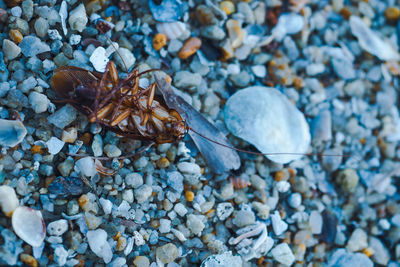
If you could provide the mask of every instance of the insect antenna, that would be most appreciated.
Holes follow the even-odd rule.
[[[244,153],[255,155],[265,156],[278,155],[295,155],[316,156],[321,156],[344,157],[348,157],[351,155],[339,154],[334,154],[314,153],[306,153],[286,152],[277,152],[265,153],[257,152],[241,149],[228,145],[218,142],[202,134],[186,124],[189,130],[195,133],[208,141],[221,146],[224,147]]]

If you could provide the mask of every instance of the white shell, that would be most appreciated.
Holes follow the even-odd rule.
[[[12,217],[12,226],[16,234],[23,240],[30,245],[34,247],[38,247],[42,245],[46,235],[46,229],[44,221],[41,212],[38,210],[23,206],[20,206],[14,210]]]
[[[161,33],[165,34],[170,40],[179,38],[185,31],[186,30],[186,26],[185,23],[178,21],[174,22],[170,22],[158,23],[156,27],[158,32]]]
[[[14,189],[11,187],[7,185],[3,185],[1,186],[0,187],[0,204],[2,211],[6,216],[10,217],[13,211],[19,206],[19,202],[16,194]]]

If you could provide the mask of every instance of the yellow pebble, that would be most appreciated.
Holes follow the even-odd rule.
[[[220,8],[228,15],[229,15],[235,12],[235,8],[234,4],[230,1],[222,1],[220,4]]]
[[[187,201],[192,202],[194,199],[194,193],[191,191],[186,191],[185,193],[185,197]]]
[[[375,252],[372,248],[368,247],[364,249],[361,251],[361,252],[365,254],[367,257],[371,257]]]
[[[38,145],[35,145],[31,147],[31,153],[34,154],[42,154],[42,147]]]
[[[31,267],[37,267],[38,265],[38,264],[35,258],[32,256],[28,254],[23,253],[21,254],[20,255],[20,260],[25,264]]]
[[[158,33],[154,36],[152,44],[154,49],[158,51],[167,44],[167,37],[166,35],[161,33]]]
[[[22,41],[23,37],[22,33],[18,30],[15,29],[11,29],[9,34],[11,39],[11,40],[18,44],[19,43]]]
[[[391,21],[397,20],[400,16],[400,9],[397,7],[389,7],[385,10],[384,14],[386,18],[387,19]]]
[[[156,163],[158,168],[168,168],[170,165],[170,163],[168,159],[164,157],[163,157],[159,159],[158,159]]]

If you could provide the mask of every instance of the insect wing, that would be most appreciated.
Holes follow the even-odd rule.
[[[233,147],[223,133],[206,119],[188,103],[181,97],[175,94],[172,88],[160,75],[156,74],[155,79],[159,89],[161,92],[168,107],[179,112],[185,121],[192,127],[201,134],[210,138],[218,142]],[[233,169],[235,170],[240,167],[240,158],[236,151],[213,143],[205,139],[192,131],[189,131],[189,134],[208,164],[215,173],[220,174],[227,172]]]

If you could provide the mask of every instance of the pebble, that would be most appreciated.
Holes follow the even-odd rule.
[[[46,229],[42,214],[39,210],[32,209],[28,207],[22,206],[18,206],[14,211],[12,215],[12,226],[14,231],[20,238],[33,247],[37,247],[41,246],[45,238],[46,234]]]
[[[182,217],[186,215],[188,211],[185,206],[181,203],[177,203],[174,207],[174,211],[180,216]]]
[[[122,152],[117,146],[110,144],[108,144],[104,146],[104,151],[108,157],[113,158],[121,156]]]
[[[40,17],[35,21],[34,28],[37,36],[43,38],[47,35],[49,28],[49,24],[47,20],[41,17]]]
[[[182,193],[184,188],[183,185],[183,181],[184,177],[183,176],[180,172],[174,171],[167,173],[167,185],[174,189],[176,192],[181,193]]]
[[[366,248],[367,248],[368,244],[367,239],[368,238],[367,234],[363,229],[359,228],[358,228],[354,230],[349,239],[346,246],[346,249],[351,252],[355,252],[360,251]]]
[[[135,256],[137,257],[133,260],[133,264],[137,267],[149,267],[150,263],[149,259],[145,256]]]
[[[202,262],[201,267],[223,267],[227,266],[232,267],[241,267],[243,266],[243,262],[241,257],[239,256],[234,256],[232,255],[232,251],[228,251],[223,253],[209,256]]]
[[[106,49],[100,46],[99,45],[92,53],[92,54],[89,59],[96,71],[101,72],[101,73],[105,71],[107,64],[109,61],[109,60],[106,54]]]
[[[200,74],[196,73],[192,73],[188,71],[180,71],[176,73],[174,77],[174,85],[178,88],[187,89],[194,88],[199,86],[202,80],[202,78]]]
[[[10,120],[0,119],[0,145],[4,147],[13,147],[17,145],[22,142],[27,133],[27,130],[21,121],[17,120]]]
[[[156,26],[157,31],[160,33],[165,34],[168,38],[170,40],[177,39],[179,38],[185,33],[186,29],[186,24],[182,22],[178,21],[173,21],[175,22],[168,22],[158,23]]]
[[[47,148],[49,153],[53,155],[55,155],[59,153],[65,144],[66,143],[55,137],[51,137],[46,143]]]
[[[255,86],[243,89],[236,93],[228,99],[224,111],[225,124],[230,132],[236,136],[240,137],[254,145],[263,153],[288,153],[292,152],[301,153],[306,153],[310,144],[311,138],[308,125],[302,113],[282,94],[278,90],[268,87]],[[301,155],[266,155],[266,157],[272,161],[279,163],[287,163],[293,160],[301,158]],[[250,109],[247,107],[254,107]]]
[[[67,104],[48,117],[48,121],[57,127],[61,129],[63,129],[74,121],[75,121],[77,114],[76,110],[71,105]]]
[[[75,170],[79,172],[83,175],[87,177],[92,177],[97,173],[94,161],[91,157],[85,157],[76,161],[75,166]]]
[[[361,253],[353,253],[349,252],[344,249],[340,248],[341,249],[337,249],[329,259],[328,264],[327,262],[327,267],[343,266],[362,267],[373,267],[374,265],[373,263],[365,254]]]
[[[49,235],[54,236],[60,236],[64,234],[68,229],[68,224],[67,220],[63,219],[59,219],[61,220],[54,221],[48,224],[47,227],[47,231]]]
[[[224,30],[220,27],[217,25],[211,25],[203,28],[202,28],[201,32],[200,32],[203,37],[213,40],[219,41],[223,40],[226,36],[226,34]]]
[[[255,223],[255,217],[254,213],[250,210],[239,210],[234,214],[234,218],[232,221],[233,224],[240,228],[243,227],[250,225]]]
[[[112,258],[113,254],[110,246],[108,242],[107,241],[107,232],[102,229],[98,229],[93,231],[88,231],[87,234],[86,234],[90,249],[99,257],[103,259],[106,264],[110,262]]]
[[[86,25],[88,21],[84,4],[81,4],[78,6],[73,10],[69,12],[69,17],[68,22],[72,30],[77,30],[75,31],[82,32],[86,27]]]
[[[103,222],[102,217],[95,216],[93,213],[89,212],[85,212],[85,221],[88,229],[90,230],[94,230],[98,228],[102,223]]]
[[[102,207],[104,212],[106,215],[111,214],[112,209],[113,205],[113,204],[110,200],[102,198],[101,197],[99,201]]]
[[[186,59],[193,55],[200,48],[202,43],[200,39],[196,37],[192,37],[185,41],[185,42],[182,47],[179,51],[178,53],[178,57],[181,59]]]
[[[229,19],[226,23],[226,27],[228,32],[229,40],[230,44],[233,49],[237,48],[241,46],[246,35],[246,33],[242,28],[240,22],[232,19]]]
[[[114,59],[117,65],[122,69],[126,71],[130,70],[134,65],[136,61],[136,59],[132,52],[128,49],[123,47],[119,48],[118,49],[118,53],[115,53],[114,55]],[[121,59],[122,56],[122,61]]]
[[[171,220],[165,219],[160,219],[160,223],[159,232],[162,233],[167,233],[171,231]]]
[[[14,188],[11,187],[7,185],[1,185],[0,188],[0,204],[2,211],[7,217],[11,217],[11,216],[14,211],[19,205],[19,201],[14,189]]]
[[[312,211],[310,214],[309,220],[309,224],[311,229],[311,232],[314,234],[322,234],[323,220],[321,213],[317,211]]]
[[[46,95],[36,92],[31,92],[28,97],[30,105],[35,112],[36,113],[42,113],[46,111],[50,102]]]
[[[226,219],[233,213],[234,209],[234,208],[230,202],[226,202],[222,203],[219,203],[217,206],[216,211],[218,218],[222,221],[224,221]]]
[[[280,215],[278,211],[275,211],[274,213],[270,215],[272,226],[275,234],[278,236],[282,234],[288,229],[288,225],[286,222],[282,220]]]
[[[200,166],[195,163],[185,162],[179,162],[177,165],[178,170],[182,173],[184,177],[186,182],[187,182],[191,185],[193,185],[197,183],[201,175],[201,171]]]
[[[294,13],[285,13],[281,15],[280,16],[278,22],[274,28],[272,30],[272,34],[277,41],[281,41],[287,35],[295,34],[299,32],[303,29],[304,25],[304,19],[301,15]]]
[[[62,136],[61,139],[62,141],[67,143],[71,143],[71,144],[75,142],[77,138],[77,129],[74,127],[70,127],[62,132]]]
[[[154,37],[152,43],[154,49],[158,51],[167,44],[167,36],[165,34],[157,33]]]
[[[372,256],[372,260],[376,263],[380,265],[387,266],[389,261],[391,257],[391,255],[389,251],[381,240],[375,237],[371,236],[369,239],[369,247],[375,252]]]
[[[21,49],[22,54],[26,57],[31,57],[50,51],[50,46],[43,42],[37,37],[29,35],[30,36],[25,36],[19,45]]]
[[[143,178],[141,174],[137,173],[130,173],[126,175],[125,180],[125,184],[126,182],[127,187],[136,188],[134,189],[141,187],[139,186],[143,185]]]
[[[189,214],[187,217],[186,225],[191,232],[195,235],[201,236],[200,235],[203,230],[204,230],[205,226],[205,225],[202,220],[202,216],[193,214]]]
[[[179,20],[182,16],[184,12],[185,6],[185,4],[176,0],[167,0],[160,2],[149,0],[148,3],[149,8],[155,20],[161,22],[173,22]]]
[[[281,243],[271,250],[272,257],[277,261],[282,264],[286,266],[291,266],[295,260],[295,257],[292,252],[290,248],[287,243]]]
[[[295,209],[296,209],[300,206],[302,202],[302,198],[301,194],[296,192],[296,193],[291,194],[288,198],[288,202],[289,206]]]
[[[385,10],[384,14],[387,20],[393,21],[397,20],[400,16],[400,9],[398,7],[394,6],[395,7],[387,7]]]
[[[162,263],[167,264],[172,262],[180,256],[180,252],[179,251],[175,245],[171,243],[168,243],[164,245],[157,248],[156,251],[156,255],[157,257]]]
[[[354,169],[345,169],[340,171],[336,177],[335,181],[341,188],[344,192],[346,192],[351,193],[355,191],[359,181],[359,177],[357,173]]]
[[[7,60],[12,60],[16,58],[20,55],[21,51],[21,48],[16,44],[13,41],[6,39],[3,40],[3,45],[2,50]]]
[[[151,197],[152,193],[152,187],[146,184],[145,184],[143,185],[142,185],[136,189],[135,190],[135,199],[136,199],[138,203],[142,203],[146,201]]]

